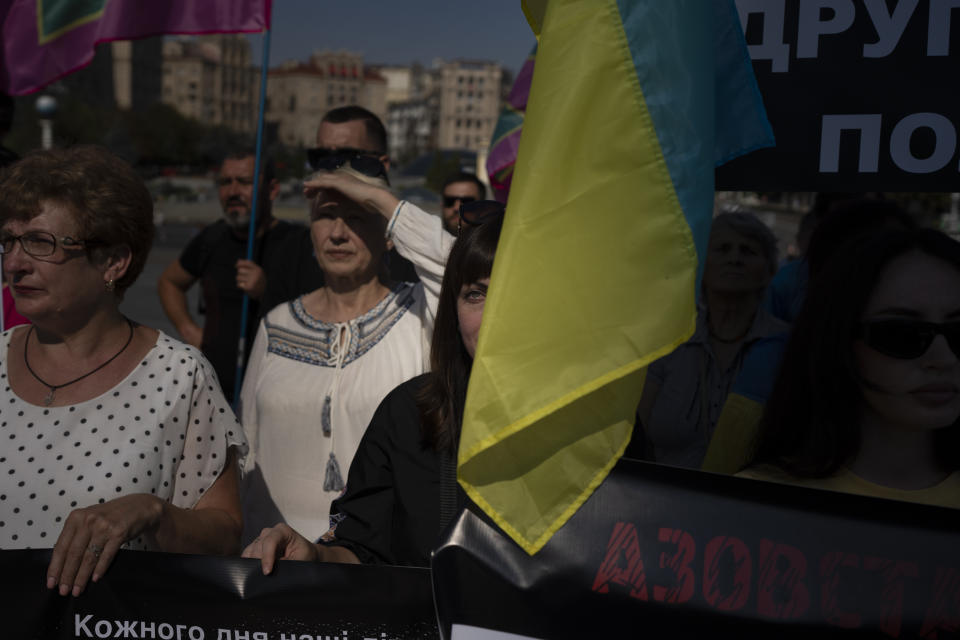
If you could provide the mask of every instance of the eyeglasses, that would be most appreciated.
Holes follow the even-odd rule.
[[[463,203],[460,208],[457,231],[459,236],[464,223],[471,226],[478,226],[498,217],[502,217],[505,211],[505,205],[499,201],[491,200],[480,200]]]
[[[900,359],[914,359],[920,357],[927,351],[937,335],[943,335],[955,355],[960,359],[960,321],[941,323],[935,323],[903,319],[882,319],[863,322],[861,326],[859,336],[868,346],[885,355]]]
[[[31,231],[19,236],[10,234],[0,234],[0,254],[7,254],[13,252],[14,244],[18,240],[24,252],[33,257],[48,257],[56,252],[58,240],[52,233],[41,231]],[[59,237],[59,244],[66,250],[74,250],[83,249],[98,241],[92,240],[78,240],[68,236]]]
[[[458,201],[462,204],[472,203],[477,201],[477,198],[470,196],[449,196],[445,195],[442,196],[443,206],[447,208],[453,207]]]
[[[349,148],[330,148],[318,147],[307,150],[308,163],[313,170],[321,170],[334,171],[349,162],[352,169],[371,177],[386,177],[386,170],[379,158],[383,153],[375,151]]]

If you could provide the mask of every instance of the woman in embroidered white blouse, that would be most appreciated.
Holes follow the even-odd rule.
[[[327,159],[337,170],[319,172],[305,183],[305,191],[311,199],[311,234],[317,259],[325,277],[325,286],[273,309],[262,321],[254,343],[241,394],[241,418],[251,447],[243,483],[244,543],[251,541],[263,529],[283,521],[314,540],[329,529],[329,505],[343,491],[346,473],[361,438],[378,404],[393,387],[425,371],[429,360],[429,343],[446,257],[455,239],[443,230],[440,219],[398,199],[388,190],[382,166],[374,158],[345,155]],[[421,283],[391,283],[385,280],[382,257],[392,244],[415,265]]]

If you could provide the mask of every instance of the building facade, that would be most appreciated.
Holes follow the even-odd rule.
[[[130,41],[117,41],[99,45],[92,61],[88,66],[64,77],[60,82],[69,92],[82,96],[87,103],[103,108],[142,109],[161,100],[162,37],[156,37]]]
[[[438,96],[433,94],[390,104],[385,124],[388,132],[390,155],[397,163],[402,164],[430,151],[437,149],[437,134]]]
[[[141,110],[152,104],[160,101],[162,93],[162,38],[156,37],[133,41],[117,41],[111,43],[113,70],[114,93],[116,104],[121,109]]]
[[[444,64],[439,71],[439,107],[437,141],[437,148],[441,150],[465,149],[479,152],[487,149],[499,115],[501,99],[501,79],[502,71],[499,65],[491,62],[469,61],[451,61]]]
[[[249,43],[242,35],[206,35],[195,39],[167,40],[163,45],[162,99],[184,116],[198,120],[208,125],[223,126],[237,132],[252,133],[256,128],[257,111],[256,90],[257,69],[252,68]]]
[[[291,61],[271,70],[269,76],[267,105],[265,119],[276,128],[279,141],[287,146],[308,148],[314,146],[317,128],[322,117],[329,109],[349,105],[362,106],[384,119],[387,112],[387,80],[375,70],[364,66],[362,54],[343,51],[321,51],[313,53],[308,63]]]
[[[490,143],[503,100],[502,79],[503,69],[495,63],[483,61],[447,61],[437,60],[429,70],[415,64],[409,68],[387,67],[382,70],[388,81],[389,113],[387,123],[391,146],[391,155],[403,161],[436,150],[468,150],[483,154]]]

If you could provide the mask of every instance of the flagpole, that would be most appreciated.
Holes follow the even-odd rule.
[[[256,235],[256,217],[258,212],[259,194],[262,186],[260,182],[265,105],[268,70],[269,66],[270,38],[271,30],[269,26],[264,32],[262,45],[263,49],[262,54],[261,79],[257,126],[254,182],[246,252],[246,259],[252,262],[254,255],[254,247]],[[236,410],[240,405],[240,395],[243,379],[246,344],[246,340],[250,299],[248,294],[244,293],[242,300],[241,325],[238,344],[233,401],[233,405]],[[270,16],[271,6],[267,3],[267,25],[270,25]]]

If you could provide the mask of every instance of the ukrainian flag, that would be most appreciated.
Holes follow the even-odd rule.
[[[536,553],[602,482],[628,444],[646,365],[686,340],[695,328],[697,278],[712,215],[714,164],[773,142],[732,0],[525,0],[523,8],[538,39],[537,58],[508,206],[471,376],[459,455],[458,478],[469,496],[529,553]]]
[[[753,344],[745,355],[743,363],[723,406],[705,455],[701,470],[718,473],[735,474],[749,465],[753,457],[755,442],[758,435],[764,408],[771,393],[776,376],[770,373],[778,370],[789,336],[785,332],[764,338]]]

